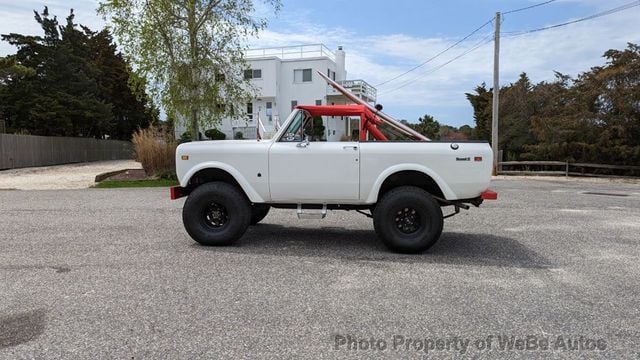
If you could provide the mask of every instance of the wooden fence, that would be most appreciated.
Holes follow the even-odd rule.
[[[498,174],[511,175],[539,175],[562,176],[580,176],[603,177],[628,178],[633,178],[640,177],[640,166],[579,163],[564,162],[558,161],[507,161],[498,163]]]
[[[63,164],[106,160],[129,159],[133,158],[133,148],[131,142],[114,140],[100,140],[89,138],[57,137],[33,136],[27,135],[0,134],[0,169],[5,169]]]

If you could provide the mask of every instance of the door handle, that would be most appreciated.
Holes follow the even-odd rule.
[[[352,150],[356,150],[359,148],[356,146],[343,146],[343,149],[347,150],[351,149]]]

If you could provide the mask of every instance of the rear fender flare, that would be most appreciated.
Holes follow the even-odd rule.
[[[433,170],[425,166],[417,164],[408,163],[406,164],[400,164],[392,166],[384,170],[378,177],[374,183],[370,192],[366,200],[366,203],[375,203],[377,200],[379,192],[383,183],[389,176],[402,171],[415,171],[423,173],[433,179],[440,189],[446,199],[455,199],[456,197],[454,193],[442,178]]]

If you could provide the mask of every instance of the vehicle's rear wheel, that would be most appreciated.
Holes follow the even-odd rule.
[[[253,204],[251,208],[251,212],[252,212],[250,224],[254,225],[258,223],[266,217],[270,209],[270,206],[265,204]]]
[[[189,196],[185,202],[183,209],[183,222],[186,230],[193,239],[202,245],[229,245],[244,234],[251,220],[251,206],[247,198],[237,187],[221,182],[210,182],[197,187]]]
[[[387,247],[394,251],[404,253],[418,253],[424,251],[436,243],[441,234],[443,226],[443,215],[440,207],[436,200],[428,193],[420,188],[409,186],[403,186],[391,190],[385,194],[376,206],[373,215],[375,231]]]

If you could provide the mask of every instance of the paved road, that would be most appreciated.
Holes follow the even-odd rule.
[[[354,213],[332,212],[326,220],[296,220],[292,211],[272,211],[261,225],[251,228],[236,247],[205,248],[190,241],[180,222],[181,201],[170,202],[162,189],[99,189],[52,191],[0,191],[0,358],[155,358],[322,358],[421,357],[427,353],[439,357],[489,355],[504,357],[639,357],[640,346],[640,185],[570,182],[498,180],[494,184],[501,199],[447,220],[441,241],[426,254],[410,256],[388,253],[375,238],[370,219]],[[535,339],[539,350],[508,350],[505,336]],[[587,350],[562,350],[576,344]]]

